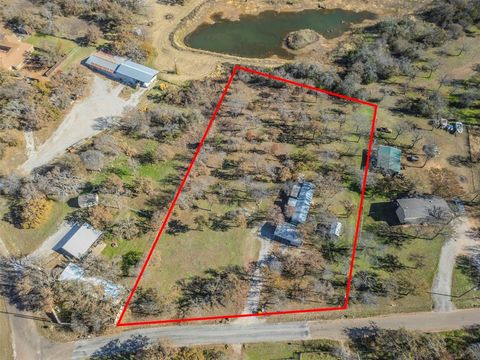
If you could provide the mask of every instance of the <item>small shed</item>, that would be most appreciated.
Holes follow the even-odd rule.
[[[341,236],[343,230],[343,226],[341,222],[336,221],[331,224],[329,233],[331,236],[335,236],[337,237]]]
[[[86,223],[75,228],[71,232],[70,230],[61,241],[61,246],[57,251],[69,258],[75,258],[79,259],[83,257],[88,251],[93,244],[99,239],[103,232],[96,229]]]
[[[376,168],[386,172],[400,173],[401,169],[401,150],[397,148],[389,146],[380,145],[373,155],[372,162],[373,166]]]
[[[302,244],[302,240],[299,235],[296,226],[289,223],[282,223],[275,228],[274,235],[274,240],[290,245],[298,247]]]
[[[99,201],[99,199],[98,194],[90,193],[88,194],[83,194],[79,196],[78,197],[77,201],[80,208],[85,208],[92,207],[98,205]]]

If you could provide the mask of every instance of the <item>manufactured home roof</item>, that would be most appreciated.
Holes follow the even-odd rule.
[[[296,226],[289,223],[282,223],[276,227],[274,233],[274,237],[295,246],[300,246],[302,242],[299,236]]]
[[[66,239],[62,239],[63,244],[60,250],[76,258],[81,258],[96,241],[102,235],[101,231],[95,229],[89,225],[85,223],[74,231],[67,234],[68,238]]]
[[[158,71],[153,69],[136,63],[128,60],[119,65],[117,69],[116,68],[116,73],[127,76],[144,83],[149,83],[158,73]]]
[[[301,186],[297,199],[293,216],[292,217],[291,222],[296,224],[301,223],[305,223],[307,218],[311,203],[313,199],[313,195],[315,187],[312,183],[308,182],[303,182]]]

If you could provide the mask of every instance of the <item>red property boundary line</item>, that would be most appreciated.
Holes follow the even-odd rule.
[[[348,308],[348,304],[359,232],[367,179],[374,134],[378,105],[355,98],[336,93],[272,75],[241,66],[236,65],[233,70],[223,91],[200,142],[169,208],[166,216],[157,234],[139,274],[132,288],[118,320],[116,326],[120,327],[131,326],[148,325],[213,320],[231,318],[238,318],[290,314],[333,311],[344,310]],[[243,71],[264,77],[326,94],[335,97],[369,106],[374,109],[369,142],[364,173],[354,239],[349,271],[348,275],[345,299],[343,305],[339,307],[330,307],[300,310],[276,311],[251,314],[238,314],[215,316],[175,319],[129,322],[122,322],[130,303],[149,262],[160,238],[168,222],[175,205],[182,190],[187,180],[195,162],[201,150],[226,95],[235,76],[238,71]]]

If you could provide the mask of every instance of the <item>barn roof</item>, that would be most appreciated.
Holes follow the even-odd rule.
[[[120,64],[127,60],[124,58],[118,57],[99,52],[90,55],[85,62],[88,65],[99,67],[110,72],[114,73]]]
[[[158,71],[148,67],[136,63],[128,60],[119,65],[117,69],[116,68],[116,73],[133,78],[134,79],[144,83],[149,83],[158,73]]]

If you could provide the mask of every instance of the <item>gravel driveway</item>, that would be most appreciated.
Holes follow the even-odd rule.
[[[457,218],[453,224],[455,231],[451,238],[445,242],[441,250],[437,272],[435,276],[432,288],[433,310],[439,312],[444,312],[453,311],[455,308],[451,298],[451,294],[453,273],[456,261],[456,257],[464,252],[468,247],[476,245],[475,240],[467,235],[467,233],[471,226],[470,220],[464,217]]]
[[[28,159],[20,168],[27,173],[31,172],[35,168],[47,164],[55,158],[65,152],[66,149],[77,142],[95,135],[103,130],[113,121],[120,117],[125,109],[131,106],[135,106],[146,89],[137,90],[128,100],[122,99],[119,95],[124,86],[99,76],[95,75],[92,87],[90,94],[83,99],[77,102],[51,137],[35,149],[30,149]]]

